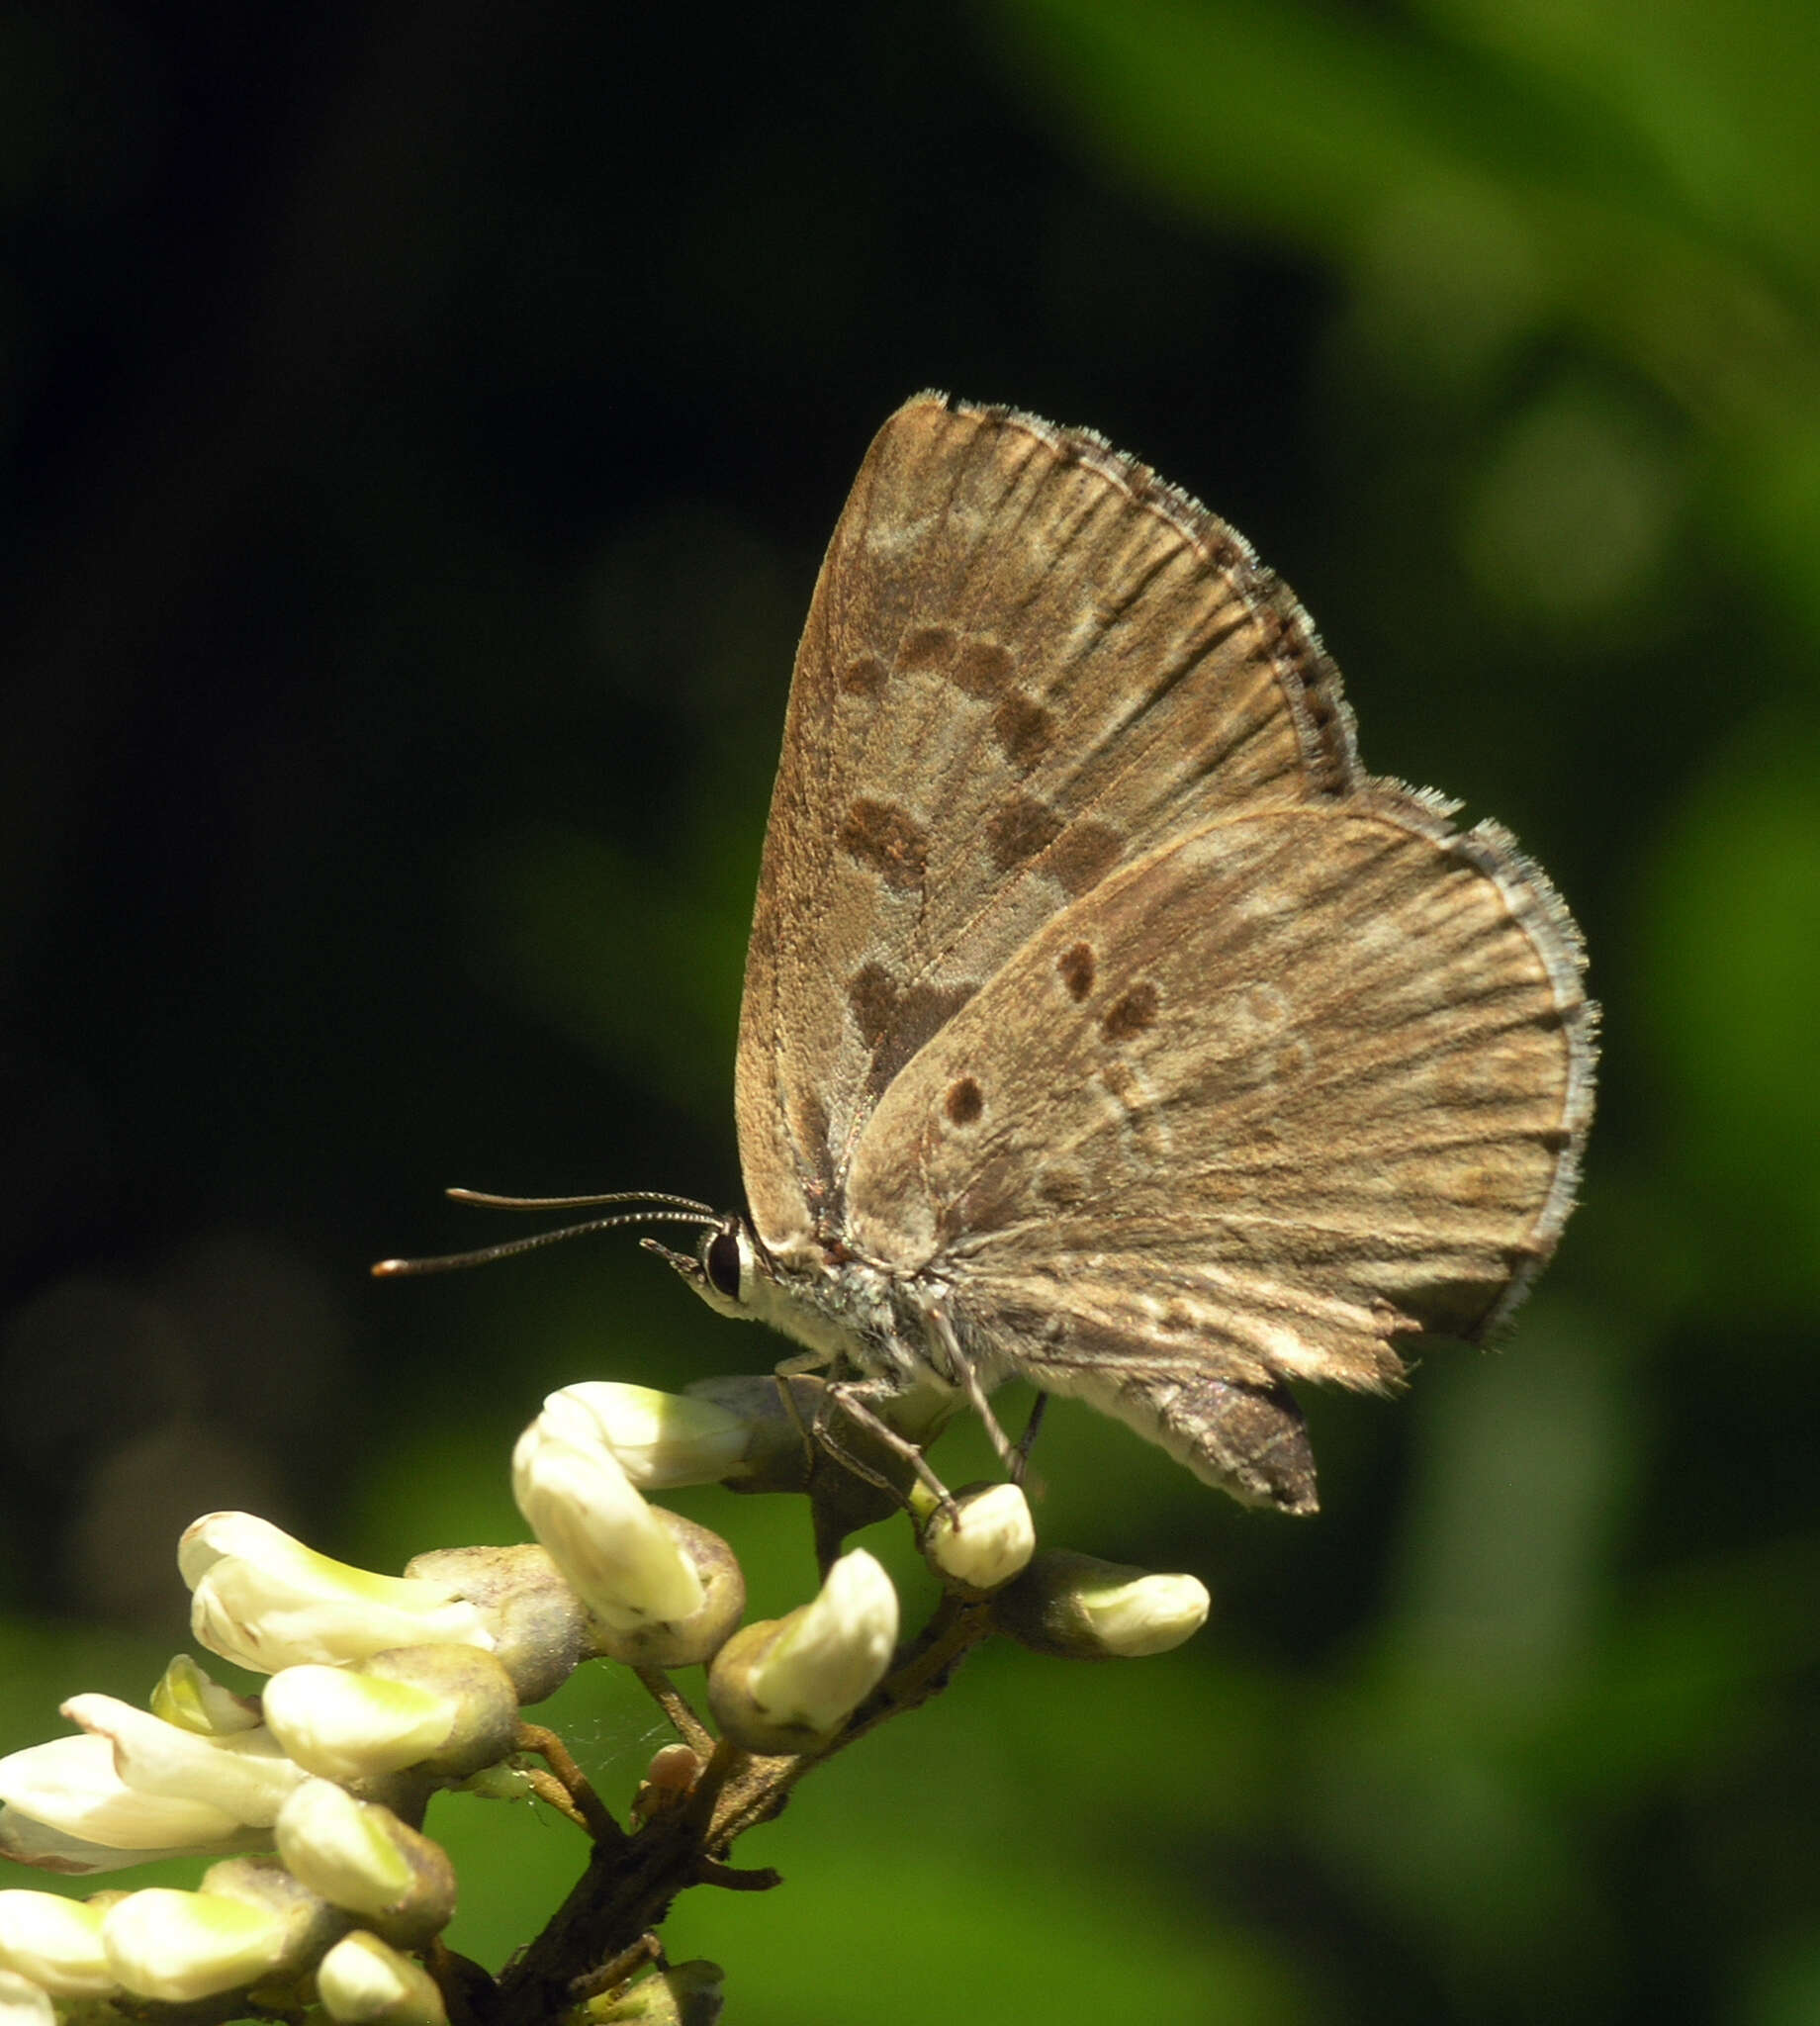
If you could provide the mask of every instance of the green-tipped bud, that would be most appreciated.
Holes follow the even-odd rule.
[[[693,1567],[701,1588],[702,1603],[688,1617],[673,1622],[648,1622],[626,1628],[596,1618],[593,1627],[593,1652],[626,1665],[670,1669],[707,1663],[736,1630],[745,1610],[746,1589],[743,1573],[731,1546],[719,1534],[664,1508],[649,1509]]]
[[[999,1483],[963,1490],[945,1503],[936,1505],[921,1531],[920,1542],[926,1560],[938,1576],[976,1597],[999,1589],[1023,1571],[1035,1551],[1035,1527],[1028,1502],[1018,1484]]]
[[[374,1678],[351,1670],[304,1664],[274,1675],[264,1698],[268,1722],[295,1761],[322,1779],[341,1782],[369,1779],[422,1763],[446,1742],[457,1716],[457,1700],[447,1694]]]
[[[326,1901],[272,1855],[230,1857],[212,1866],[202,1875],[202,1892],[236,1900],[284,1923],[286,1945],[268,1975],[290,1976],[312,1967],[350,1924],[345,1912]]]
[[[724,1999],[724,1974],[716,1964],[698,1959],[656,1972],[621,1989],[591,1998],[578,2015],[592,2026],[713,2026],[721,2015]]]
[[[192,1523],[179,1542],[179,1568],[193,1592],[192,1628],[198,1641],[224,1657],[256,1672],[273,1673],[300,1664],[333,1664],[362,1659],[373,1653],[418,1643],[491,1643],[478,1612],[433,1584],[382,1576],[319,1555],[268,1522],[243,1513],[215,1513]]]
[[[172,1659],[148,1700],[152,1715],[201,1736],[224,1737],[256,1728],[262,1720],[256,1699],[239,1696],[215,1682],[189,1654],[178,1654]]]
[[[317,1972],[317,1992],[328,2017],[347,2026],[445,2026],[446,2014],[438,1987],[421,1966],[372,1934],[356,1932],[346,1936],[325,1954]]]
[[[408,1647],[370,1657],[360,1671],[370,1677],[449,1695],[457,1700],[456,1718],[443,1745],[424,1762],[425,1770],[441,1781],[460,1782],[506,1757],[513,1750],[520,1717],[511,1678],[494,1654],[463,1647]]]
[[[1065,1550],[1048,1550],[1038,1556],[1021,1577],[993,1599],[992,1615],[996,1627],[1036,1651],[1058,1657],[1087,1658],[1138,1657],[1166,1651],[1190,1638],[1206,1620],[1211,1601],[1205,1586],[1190,1575],[1153,1574]]]
[[[886,1672],[898,1633],[898,1602],[888,1577],[873,1557],[862,1548],[836,1561],[815,1601],[778,1620],[754,1623],[735,1635],[717,1656],[709,1675],[709,1703],[723,1731],[746,1750],[774,1754],[812,1751],[832,1738]]]
[[[436,1550],[415,1557],[407,1567],[406,1576],[437,1583],[480,1609],[494,1641],[494,1652],[510,1677],[521,1706],[536,1704],[554,1692],[592,1651],[593,1627],[586,1610],[545,1549],[537,1543],[516,1543],[504,1546]]]
[[[356,1799],[333,1782],[311,1780],[293,1794],[278,1817],[275,1832],[278,1854],[291,1874],[323,1899],[356,1914],[394,1946],[418,1947],[445,1926],[456,1908],[456,1880],[453,1866],[442,1848],[382,1805]]]
[[[110,1970],[118,1982],[136,1996],[180,2004],[248,1985],[286,1968],[292,1945],[292,1924],[279,1912],[228,1894],[153,1888],[126,1895],[103,1915],[103,1939]]]
[[[118,1989],[102,1944],[102,1909],[61,1895],[27,1889],[0,1889],[0,1967],[28,1979],[54,1996],[69,1998],[104,1996]]]
[[[590,1414],[558,1392],[520,1437],[513,1454],[513,1492],[521,1512],[569,1583],[593,1614],[615,1630],[688,1619],[702,1607],[703,1587],[691,1560],[635,1488]]]
[[[268,1725],[297,1764],[324,1779],[344,1783],[380,1778],[408,1767],[423,1768],[441,1778],[460,1780],[508,1754],[519,1718],[509,1678],[493,1655],[465,1647],[409,1647],[370,1657],[362,1668],[293,1667],[273,1677],[263,1700]]]

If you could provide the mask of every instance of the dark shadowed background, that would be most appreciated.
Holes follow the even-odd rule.
[[[781,1892],[684,1901],[672,1947],[723,1961],[741,2026],[944,2020],[1807,2022],[1820,2018],[1820,34],[1806,0],[1119,0],[780,6],[734,15],[568,4],[269,9],[46,3],[0,11],[0,1747],[48,1736],[78,1687],[141,1696],[186,1630],[171,1542],[200,1510],[246,1505],[358,1561],[523,1533],[505,1491],[509,1439],[554,1384],[763,1368],[778,1346],[714,1319],[624,1239],[439,1282],[372,1284],[370,1258],[483,1243],[518,1227],[441,1202],[444,1183],[532,1192],[645,1186],[738,1201],[730,1069],[746,923],[795,634],[844,491],[876,423],[925,384],[1095,425],[1231,517],[1302,592],[1348,676],[1367,761],[1503,818],[1552,872],[1589,934],[1608,1047],[1584,1207],[1504,1352],[1431,1354],[1406,1400],[1314,1403],[1325,1510],[1309,1523],[1243,1514],[1121,1430],[1062,1408],[1042,1449],[1047,1538],[1208,1581],[1215,1621],[1175,1656],[1094,1669],[988,1651],[945,1699],[835,1763],[740,1854],[787,1872]],[[464,1867],[457,1944],[497,1964],[558,1898],[582,1852],[555,1819],[450,1798],[431,1819]],[[813,1577],[801,1511],[708,1491],[677,1501],[733,1538],[769,1611],[801,1601]],[[618,1805],[660,1735],[648,1704],[602,1673],[566,1690],[559,1720]]]

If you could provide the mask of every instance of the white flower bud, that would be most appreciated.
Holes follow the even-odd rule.
[[[20,1974],[57,1997],[105,1996],[117,1988],[102,1946],[102,1912],[81,1901],[50,1893],[26,1889],[0,1889],[0,1967]]]
[[[0,1970],[0,2026],[56,2026],[56,2014],[50,1997],[41,1985],[11,1971]]]
[[[899,1614],[896,1594],[882,1567],[863,1548],[836,1561],[815,1601],[777,1621],[763,1621],[742,1629],[717,1655],[709,1676],[710,1704],[724,1731],[749,1750],[772,1753],[804,1751],[831,1738],[886,1672],[896,1640]]]
[[[323,1899],[366,1918],[394,1944],[416,1947],[440,1930],[455,1911],[456,1882],[452,1864],[441,1848],[381,1804],[359,1801],[334,1783],[313,1779],[293,1793],[279,1816],[275,1830],[278,1853],[290,1873]]]
[[[298,1665],[274,1675],[263,1698],[267,1723],[293,1761],[326,1780],[342,1782],[371,1778],[414,1765],[432,1756],[447,1740],[460,1714],[460,1699],[454,1694],[327,1666]]]
[[[109,1908],[103,1918],[103,1939],[109,1965],[117,1981],[138,1996],[174,2003],[187,2002],[245,1985],[272,1972],[284,1959],[291,1939],[289,1923],[278,1913],[224,1894],[151,1888],[129,1894]]]
[[[221,1737],[256,1728],[261,1720],[256,1700],[234,1694],[212,1679],[189,1654],[174,1655],[148,1700],[152,1715],[202,1736]]]
[[[593,1653],[629,1666],[671,1669],[707,1663],[736,1630],[744,1614],[746,1596],[744,1575],[732,1548],[720,1535],[663,1507],[649,1509],[689,1560],[702,1586],[702,1603],[685,1618],[667,1621],[645,1620],[629,1628],[619,1628],[596,1616],[592,1621]]]
[[[268,1522],[240,1512],[206,1515],[187,1529],[179,1544],[179,1568],[193,1592],[192,1627],[197,1639],[217,1654],[257,1672],[272,1673],[298,1664],[344,1662],[411,1643],[455,1643],[487,1647],[491,1642],[479,1612],[438,1585],[360,1570],[318,1554]]]
[[[63,1704],[61,1713],[91,1734],[107,1739],[113,1748],[115,1769],[126,1786],[141,1793],[206,1802],[241,1823],[269,1827],[288,1793],[306,1777],[304,1770],[289,1760],[268,1728],[247,1729],[220,1739],[201,1736],[109,1696],[84,1693]]]
[[[219,1855],[257,1848],[268,1839],[268,1832],[242,1825],[221,1837],[204,1843],[125,1849],[90,1841],[38,1821],[10,1807],[0,1806],[0,1858],[69,1878],[105,1873],[172,1858]]]
[[[738,1468],[753,1430],[750,1422],[714,1402],[617,1382],[586,1381],[567,1386],[546,1398],[543,1417],[554,1431],[582,1445],[595,1439],[605,1441],[634,1485],[646,1490],[718,1482]]]
[[[1168,1651],[1194,1635],[1205,1623],[1212,1606],[1209,1590],[1193,1575],[1152,1573],[1079,1592],[1076,1600],[1082,1615],[1108,1653],[1120,1657],[1139,1657]]]
[[[330,2018],[350,2026],[444,2026],[446,2015],[438,1987],[419,1964],[392,1949],[375,1935],[357,1931],[346,1936],[326,1953],[317,1971],[318,1994]]]
[[[134,1854],[131,1863],[177,1851],[229,1847],[241,1840],[243,1826],[233,1814],[201,1799],[154,1795],[127,1787],[116,1772],[114,1747],[104,1736],[63,1737],[0,1758],[0,1800],[8,1804],[0,1822],[0,1849],[27,1862],[45,1862],[45,1852],[54,1846],[38,1843],[11,1819],[14,1813],[82,1844]]]
[[[1036,1548],[1035,1526],[1027,1500],[1020,1486],[1007,1482],[963,1492],[936,1508],[922,1532],[921,1543],[926,1558],[936,1573],[973,1592],[986,1593],[998,1589],[1025,1569]]]
[[[1061,1657],[1098,1658],[1138,1657],[1167,1651],[1193,1635],[1206,1620],[1212,1601],[1206,1588],[1193,1576],[1149,1573],[1070,1551],[1050,1550],[1037,1557],[1025,1574],[993,1599],[993,1617],[999,1628],[1034,1650]]]
[[[702,1606],[704,1589],[692,1563],[671,1532],[638,1493],[591,1415],[559,1392],[520,1437],[513,1455],[513,1491],[520,1510],[562,1573],[590,1610],[614,1630],[689,1618]]]

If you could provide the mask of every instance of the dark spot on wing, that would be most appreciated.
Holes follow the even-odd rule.
[[[949,987],[921,983],[903,992],[895,1002],[881,1042],[875,1047],[872,1066],[865,1082],[868,1094],[880,1093],[919,1050],[948,1024],[975,993],[977,984],[966,983]]]
[[[1049,711],[1021,692],[1006,693],[992,712],[992,728],[1001,750],[1014,765],[1027,772],[1037,764],[1053,739],[1053,719]]]
[[[1057,961],[1057,969],[1072,999],[1078,1003],[1086,998],[1092,990],[1096,973],[1096,960],[1091,946],[1084,942],[1077,942],[1064,951]]]
[[[949,1089],[945,1102],[945,1110],[950,1121],[957,1127],[966,1127],[976,1123],[983,1111],[983,1099],[979,1084],[970,1076],[964,1076],[956,1081]]]
[[[1102,1037],[1108,1042],[1115,1043],[1130,1039],[1151,1027],[1155,1021],[1159,1002],[1156,986],[1146,981],[1132,986],[1109,1007],[1101,1022]]]
[[[953,659],[956,644],[955,634],[948,627],[924,626],[910,629],[901,640],[895,662],[900,673],[913,673],[944,670]]]
[[[861,797],[850,806],[838,837],[841,845],[854,859],[870,867],[892,887],[900,890],[921,884],[927,868],[928,841],[922,826],[898,806]]]
[[[839,673],[839,687],[843,692],[856,696],[870,697],[877,695],[884,687],[887,673],[881,660],[873,654],[864,654],[851,659]]]
[[[1003,872],[1028,862],[1052,844],[1062,832],[1062,819],[1046,804],[1032,797],[1014,795],[995,814],[986,827],[986,844],[996,866]]]
[[[864,1084],[868,1094],[875,1096],[893,1079],[906,1062],[967,1003],[978,988],[972,981],[945,987],[926,983],[904,988],[885,967],[875,962],[864,965],[848,983],[848,1003],[864,1044],[873,1059]]]
[[[876,1047],[890,1022],[900,991],[899,983],[883,966],[869,961],[848,983],[848,1002],[863,1040],[868,1048]]]
[[[1045,868],[1070,896],[1078,896],[1099,882],[1118,861],[1124,849],[1124,838],[1110,826],[1092,821],[1079,821],[1070,826],[1056,844]]]
[[[988,639],[972,638],[963,643],[954,662],[950,679],[965,693],[980,699],[990,698],[1006,689],[1016,665],[1012,656],[1002,645]]]

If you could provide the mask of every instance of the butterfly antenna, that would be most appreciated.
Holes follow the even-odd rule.
[[[390,1258],[375,1263],[370,1270],[375,1277],[395,1277],[448,1271],[484,1264],[545,1247],[573,1238],[643,1222],[672,1222],[699,1226],[718,1224],[720,1217],[711,1207],[689,1198],[655,1192],[624,1192],[579,1197],[521,1198],[451,1188],[446,1192],[452,1199],[485,1207],[532,1210],[587,1208],[613,1202],[639,1202],[658,1206],[592,1220],[470,1251],[418,1258]]]
[[[452,1200],[483,1207],[539,1211],[592,1208],[614,1203],[650,1203],[687,1211],[711,1218],[717,1215],[712,1206],[684,1196],[662,1192],[636,1191],[554,1197],[518,1197],[452,1187],[444,1192]]]

